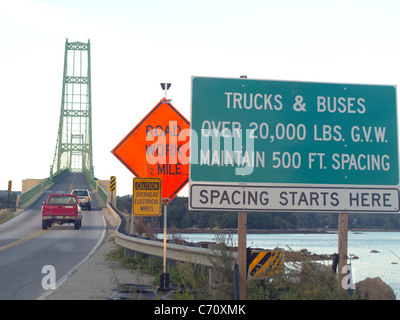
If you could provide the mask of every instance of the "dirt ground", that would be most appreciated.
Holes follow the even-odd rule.
[[[117,220],[112,216],[107,208],[103,208],[103,213],[107,221],[108,226],[106,238],[96,251],[64,282],[55,290],[50,290],[38,299],[47,300],[106,300],[115,293],[114,288],[121,284],[129,283],[142,284],[151,284],[152,277],[140,274],[140,273],[128,270],[120,266],[119,263],[112,261],[107,261],[107,253],[118,247],[112,241],[117,225]]]

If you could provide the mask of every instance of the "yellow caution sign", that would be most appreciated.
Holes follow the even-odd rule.
[[[12,189],[12,183],[11,179],[8,183],[8,193],[11,193]]]
[[[133,181],[132,213],[135,216],[160,216],[162,211],[161,191],[161,178],[134,178]]]
[[[269,277],[275,272],[283,265],[284,257],[284,250],[274,250],[272,251],[252,251],[248,257],[249,273],[249,277]]]

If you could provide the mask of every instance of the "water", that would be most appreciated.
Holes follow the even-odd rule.
[[[357,233],[349,231],[348,236],[348,256],[355,255],[360,259],[351,260],[353,281],[355,283],[369,277],[379,277],[386,283],[393,288],[397,299],[400,300],[400,232],[363,232]],[[277,247],[286,249],[299,250],[303,248],[307,249],[310,253],[325,254],[332,254],[338,251],[338,237],[337,233],[325,233],[321,234],[247,234],[247,247],[256,248],[273,249]],[[189,242],[214,241],[215,234],[179,234],[178,236]],[[232,237],[235,245],[237,243],[237,235],[233,233]],[[379,253],[371,253],[371,250],[375,250]]]

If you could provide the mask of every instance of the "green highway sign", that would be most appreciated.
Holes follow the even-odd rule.
[[[397,189],[399,184],[398,139],[396,101],[396,86],[277,81],[231,78],[192,77],[192,82],[190,183],[214,184],[223,183],[240,186],[248,184],[266,186],[305,186],[338,188],[342,189],[351,186],[377,189],[390,186]]]

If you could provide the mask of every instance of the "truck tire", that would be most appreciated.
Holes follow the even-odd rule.
[[[47,230],[47,229],[49,225],[47,221],[42,220],[42,228],[43,230]]]
[[[82,219],[80,219],[80,220],[74,223],[74,228],[75,230],[79,230],[82,225]]]

